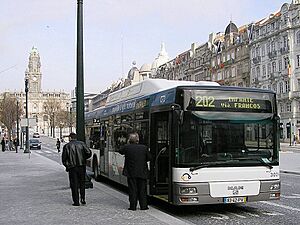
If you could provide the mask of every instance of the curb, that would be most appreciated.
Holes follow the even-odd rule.
[[[280,173],[292,174],[296,175],[300,175],[300,172],[290,171],[284,170],[280,170]]]

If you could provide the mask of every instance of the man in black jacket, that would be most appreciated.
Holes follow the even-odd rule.
[[[129,144],[124,145],[120,150],[119,153],[125,155],[125,161],[123,171],[123,175],[127,176],[130,206],[129,210],[136,210],[137,205],[137,201],[139,201],[141,211],[142,210],[148,210],[147,199],[147,178],[149,173],[148,168],[147,162],[151,160],[151,155],[147,148],[147,146],[139,144],[139,137],[137,133],[132,133],[129,135],[128,142]]]
[[[73,202],[73,206],[79,206],[79,196],[78,189],[80,189],[80,194],[81,200],[80,200],[82,204],[86,204],[85,199],[85,185],[86,163],[86,159],[90,158],[92,153],[90,149],[86,145],[86,144],[80,141],[76,141],[77,137],[75,133],[70,133],[69,137],[71,141],[65,145],[64,144],[62,155],[62,162],[65,167],[67,172],[69,172],[69,178],[72,195]]]

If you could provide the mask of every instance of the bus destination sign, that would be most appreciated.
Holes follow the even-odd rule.
[[[239,96],[235,93],[231,95],[228,93],[227,97],[226,94],[220,95],[218,93],[210,92],[209,95],[199,95],[199,93],[194,93],[194,95],[189,98],[189,102],[187,106],[188,111],[189,110],[214,111],[233,112],[242,112],[265,113],[272,113],[271,101],[268,99],[259,98],[259,96],[251,96],[250,92],[248,97],[243,92],[243,95]]]

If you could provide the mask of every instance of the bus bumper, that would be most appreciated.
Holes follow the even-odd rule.
[[[241,203],[260,201],[276,200],[280,199],[280,180],[265,180],[260,182],[260,189],[258,195],[244,196],[236,195],[232,196],[212,197],[210,193],[210,187],[209,183],[174,183],[173,188],[173,205],[193,205],[216,204]]]

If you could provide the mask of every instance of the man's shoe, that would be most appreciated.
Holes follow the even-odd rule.
[[[139,209],[141,210],[148,210],[150,208],[146,207],[144,208]]]
[[[135,210],[137,209],[135,208],[128,208],[128,210],[136,211]]]
[[[86,203],[86,201],[85,200],[81,200],[81,204],[85,205]]]
[[[80,204],[78,203],[74,203],[71,205],[76,206],[80,206]]]

